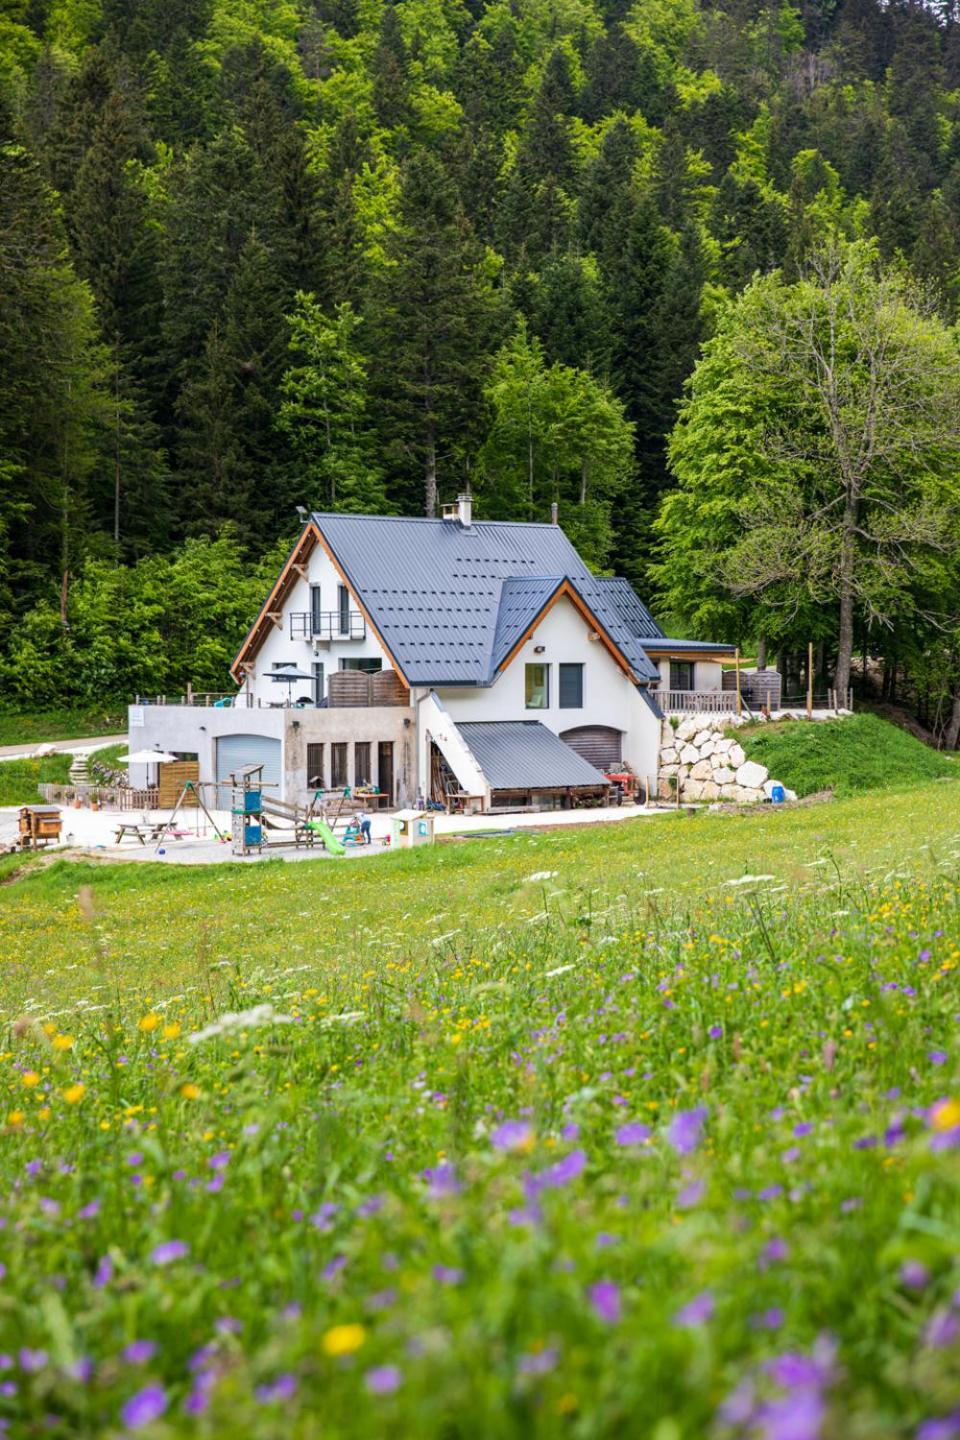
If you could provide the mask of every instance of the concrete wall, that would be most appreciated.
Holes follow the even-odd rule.
[[[586,725],[610,726],[623,731],[623,758],[641,774],[656,775],[660,724],[602,643],[590,639],[591,629],[569,600],[563,597],[549,611],[497,681],[488,688],[438,688],[437,695],[455,722],[474,720],[538,720],[556,733]],[[549,707],[544,709],[527,709],[525,701],[525,664],[544,663],[551,665]],[[576,709],[559,708],[559,663],[582,663],[584,667],[583,706]],[[534,653],[537,646],[544,646],[543,654]]]
[[[325,769],[329,778],[330,743],[348,742],[348,781],[355,783],[354,742],[370,741],[372,768],[377,771],[377,743],[393,742],[395,799],[400,806],[412,803],[417,790],[415,713],[407,707],[301,709],[236,706],[227,708],[146,705],[129,707],[128,742],[130,750],[157,748],[176,753],[197,753],[201,783],[216,780],[216,738],[242,733],[280,739],[284,800],[304,799],[306,791],[306,745],[317,742],[326,744]],[[138,788],[147,784],[148,766],[130,765],[131,783]]]
[[[338,587],[343,581],[325,552],[318,544],[309,558],[307,577],[298,578],[288,593],[283,609],[282,628],[272,626],[254,659],[255,669],[242,688],[263,704],[282,703],[288,698],[288,688],[265,677],[276,664],[293,664],[299,669],[311,671],[314,660],[324,664],[327,675],[340,668],[340,659],[379,659],[386,669],[392,664],[368,625],[365,640],[334,640],[316,643],[303,638],[290,638],[290,616],[292,612],[310,612],[310,584],[321,585],[321,607],[324,612],[336,612],[338,608]],[[312,683],[304,681],[293,684],[291,693],[294,700],[303,695],[313,696]],[[358,610],[356,599],[351,595],[351,610]]]

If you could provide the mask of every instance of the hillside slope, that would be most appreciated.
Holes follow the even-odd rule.
[[[956,761],[926,746],[897,727],[873,715],[863,714],[840,720],[814,723],[784,721],[752,731],[737,733],[747,757],[765,765],[774,776],[802,796],[829,789],[842,797],[869,790],[899,787],[923,781],[960,775]]]

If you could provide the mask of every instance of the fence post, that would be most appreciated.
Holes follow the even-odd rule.
[[[193,691],[192,682],[188,682],[186,692],[186,704],[191,707],[193,703]]]
[[[813,644],[811,640],[808,644],[807,671],[807,718],[812,720],[813,698]]]
[[[740,650],[738,645],[735,652],[736,684],[736,713],[739,717],[742,713],[742,702],[740,672]]]

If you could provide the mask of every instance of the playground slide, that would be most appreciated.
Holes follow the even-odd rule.
[[[307,821],[307,828],[320,836],[328,852],[335,855],[345,854],[345,847],[332,831],[327,822],[319,819],[315,819]]]

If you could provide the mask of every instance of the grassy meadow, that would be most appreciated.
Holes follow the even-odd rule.
[[[960,1433],[960,920],[960,811],[953,782],[937,781],[903,791],[753,815],[678,817],[462,843],[361,861],[200,868],[0,861],[2,1201],[0,1209],[0,1415],[13,1436],[532,1437],[764,1440],[942,1439]]]
[[[863,713],[841,719],[815,722],[782,720],[734,731],[749,758],[756,760],[801,797],[829,789],[841,797],[876,789],[895,789],[939,778],[960,777],[960,766],[956,758],[928,747],[912,735],[875,715]]]
[[[12,711],[0,709],[0,745],[24,745],[120,733],[126,729],[126,710],[118,704],[99,707],[72,708],[29,711]]]

